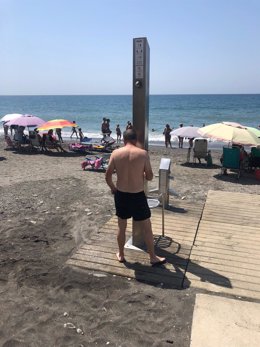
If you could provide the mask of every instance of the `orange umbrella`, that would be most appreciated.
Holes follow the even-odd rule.
[[[77,124],[67,120],[63,119],[57,119],[53,120],[50,120],[43,124],[39,127],[38,128],[39,131],[43,131],[52,129],[68,127],[75,127],[79,126]]]

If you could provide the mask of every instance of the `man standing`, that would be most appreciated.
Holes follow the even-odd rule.
[[[123,137],[125,146],[117,149],[112,153],[106,173],[106,181],[114,196],[116,211],[118,218],[118,233],[117,238],[119,251],[116,255],[119,262],[125,262],[124,252],[125,238],[125,233],[127,225],[127,219],[133,217],[134,220],[139,222],[144,232],[144,238],[150,258],[150,264],[155,265],[166,263],[166,259],[155,255],[154,248],[152,228],[150,218],[151,214],[144,191],[144,179],[148,180],[152,180],[153,174],[148,154],[145,150],[141,149],[136,146],[137,140],[137,135],[133,128],[124,132]],[[115,170],[117,177],[116,186],[113,182],[112,175]]]

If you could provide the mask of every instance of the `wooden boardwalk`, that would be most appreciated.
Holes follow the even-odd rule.
[[[162,225],[161,207],[152,210],[152,219],[153,231],[155,235],[156,250],[157,254],[167,257],[168,263],[159,267],[152,267],[149,263],[149,258],[147,252],[130,249],[125,249],[125,255],[127,262],[122,264],[117,261],[115,254],[118,249],[116,238],[117,228],[117,218],[113,217],[99,230],[98,235],[92,235],[87,243],[83,244],[72,257],[68,260],[67,264],[93,270],[106,272],[131,278],[146,282],[157,284],[163,283],[165,287],[177,288],[181,288],[183,283],[185,273],[194,239],[202,212],[203,204],[197,204],[197,206],[182,201],[170,209],[165,211],[165,235],[167,238],[162,241],[158,236],[161,235]],[[129,220],[127,231],[127,240],[132,235],[132,222]]]
[[[163,283],[165,287],[174,288],[180,288],[192,286],[211,291],[257,299],[260,299],[260,195],[247,194],[216,191],[209,191],[205,205],[201,204],[193,204],[183,201],[174,202],[174,208],[165,212],[165,234],[168,238],[164,242],[158,241],[156,248],[157,255],[166,256],[168,263],[160,267],[150,267],[147,252],[126,249],[125,253],[127,262],[123,264],[119,263],[115,256],[117,249],[116,237],[117,227],[116,217],[112,217],[99,231],[97,235],[92,235],[87,243],[83,244],[66,263],[70,265],[92,270],[101,271],[136,279],[142,281],[157,284]],[[161,233],[161,208],[152,209],[152,221],[154,234],[158,237]],[[131,236],[132,227],[130,222],[127,231],[127,238]]]
[[[260,298],[260,195],[256,195],[240,193],[234,193],[218,191],[209,191],[203,213],[202,218],[191,254],[189,263],[185,278],[184,285],[199,287],[211,291],[258,299]]]

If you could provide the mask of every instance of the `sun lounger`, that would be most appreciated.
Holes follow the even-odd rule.
[[[221,170],[221,174],[225,174],[227,173],[227,169],[237,172],[237,177],[239,180],[239,178],[241,174],[241,168],[240,153],[240,149],[237,147],[223,147],[222,166]]]
[[[10,136],[6,135],[5,138],[6,146],[7,144],[6,148],[10,148],[14,149],[18,147],[17,146],[16,142],[11,140]]]
[[[208,143],[206,139],[195,139],[194,143],[193,152],[193,162],[195,163],[197,158],[199,160],[199,164],[201,159],[205,159],[207,162],[208,154]]]
[[[90,143],[91,144],[75,143],[71,143],[73,144],[69,144],[69,149],[74,152],[79,153],[87,153],[87,152],[92,150],[92,144]]]
[[[252,146],[250,155],[249,160],[249,166],[251,169],[256,168],[260,168],[260,147],[253,147]]]

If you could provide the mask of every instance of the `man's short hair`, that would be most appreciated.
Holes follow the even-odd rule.
[[[123,134],[123,138],[126,143],[128,142],[133,143],[137,141],[137,134],[135,130],[133,129],[127,129]]]

